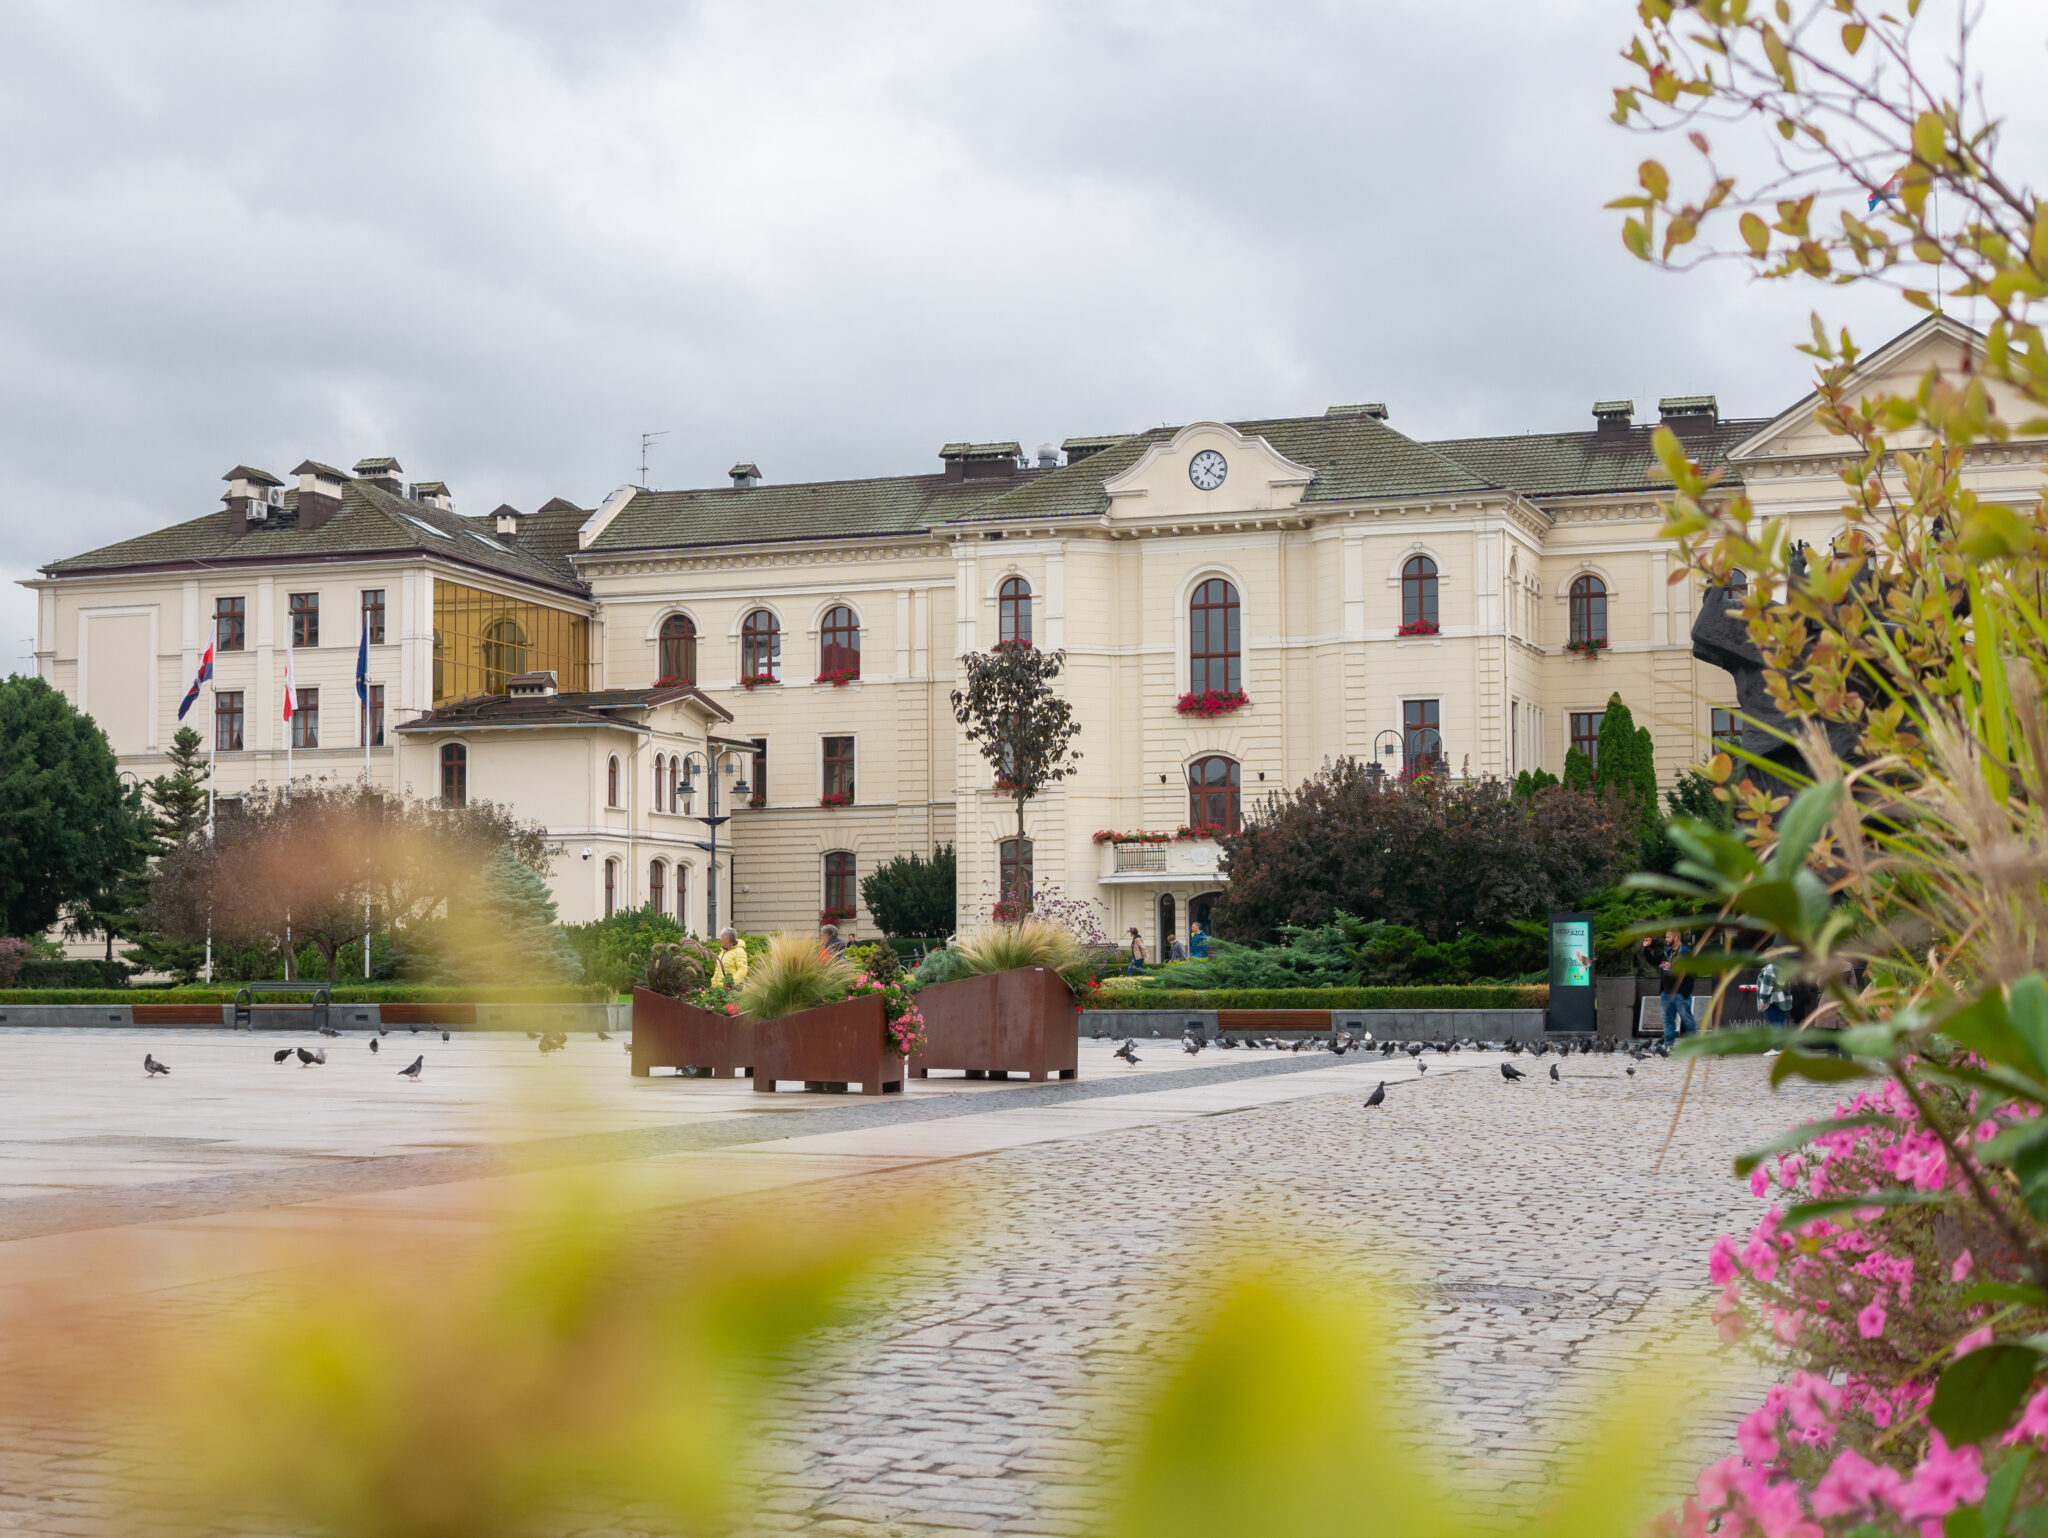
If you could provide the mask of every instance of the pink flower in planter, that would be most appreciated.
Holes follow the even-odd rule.
[[[1963,1336],[1956,1344],[1952,1352],[1952,1358],[1959,1358],[1991,1343],[1994,1337],[1992,1326],[1986,1325]]]
[[[1737,1443],[1743,1457],[1752,1463],[1761,1465],[1773,1462],[1779,1455],[1779,1444],[1775,1434],[1776,1414],[1767,1403],[1754,1411],[1741,1422],[1737,1429]]]
[[[1909,1521],[1943,1517],[1958,1506],[1982,1500],[1986,1484],[1979,1453],[1974,1446],[1951,1451],[1940,1432],[1932,1433],[1927,1454],[1904,1488],[1890,1498],[1894,1509]]]
[[[1713,1243],[1709,1259],[1709,1273],[1711,1281],[1717,1285],[1726,1285],[1737,1281],[1741,1273],[1737,1260],[1738,1246],[1733,1236],[1724,1234]]]
[[[2011,1445],[2022,1440],[2043,1441],[2048,1439],[2048,1390],[2044,1390],[2030,1399],[2019,1421],[2000,1439],[2004,1444]]]
[[[1718,1511],[1727,1505],[1744,1470],[1742,1458],[1738,1455],[1731,1455],[1701,1471],[1697,1478],[1696,1487],[1700,1500],[1708,1511]]]
[[[1856,1315],[1856,1323],[1859,1334],[1863,1339],[1873,1339],[1881,1335],[1884,1329],[1887,1315],[1882,1302],[1874,1300]]]
[[[1966,1280],[1972,1272],[1974,1264],[1973,1257],[1970,1251],[1964,1250],[1952,1265],[1950,1272],[1951,1282],[1959,1284]]]
[[[1842,1516],[1870,1511],[1881,1503],[1889,1503],[1906,1483],[1903,1476],[1887,1466],[1873,1464],[1852,1449],[1843,1449],[1815,1487],[1812,1508],[1815,1515],[1821,1517]]]
[[[1831,1429],[1840,1409],[1842,1397],[1841,1390],[1818,1375],[1802,1371],[1795,1374],[1787,1385],[1786,1405],[1794,1424],[1804,1430]]]

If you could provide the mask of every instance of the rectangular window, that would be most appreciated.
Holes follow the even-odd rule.
[[[1604,712],[1575,712],[1570,715],[1571,747],[1583,753],[1592,767],[1597,768],[1598,735]]]
[[[315,748],[319,747],[319,689],[302,687],[296,690],[296,704],[291,723],[292,745],[294,749]]]
[[[442,744],[440,755],[441,797],[443,804],[456,807],[466,805],[466,746],[458,743]],[[607,862],[607,879],[609,884],[610,862]]]
[[[1711,709],[1711,732],[1713,744],[1717,751],[1740,744],[1741,729],[1733,711],[1716,707]]]
[[[823,794],[828,799],[840,799],[851,801],[854,796],[854,773],[855,739],[849,735],[823,738]]]
[[[1518,773],[1520,769],[1520,703],[1511,698],[1509,709],[1510,736],[1508,769],[1510,774]]]
[[[824,910],[832,916],[827,922],[835,922],[853,917],[856,910],[856,856],[850,852],[838,851],[824,855]]]
[[[289,611],[291,644],[294,648],[319,646],[319,593],[294,593],[289,595]]]
[[[216,652],[241,651],[245,646],[246,598],[242,597],[222,597],[216,599]]]
[[[436,578],[433,601],[433,703],[506,693],[509,678],[530,671],[555,671],[561,693],[585,692],[590,686],[590,621],[586,617]]]
[[[363,731],[363,744],[370,747],[380,747],[385,745],[385,685],[373,684],[369,686],[367,704],[363,707],[364,717],[361,723]]]
[[[244,746],[244,693],[240,691],[215,691],[215,746],[218,751],[241,751]]]
[[[362,590],[362,621],[370,645],[380,645],[385,643],[385,590]]]
[[[752,739],[753,747],[750,806],[758,809],[767,805],[768,757],[768,739],[757,737]]]
[[[1433,772],[1441,768],[1443,760],[1443,746],[1441,738],[1439,700],[1406,700],[1403,705],[1404,773],[1411,774]]]

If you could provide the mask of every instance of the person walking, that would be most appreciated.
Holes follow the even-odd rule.
[[[1667,1048],[1674,1044],[1676,1036],[1685,1032],[1697,1033],[1698,1027],[1690,995],[1690,980],[1676,972],[1675,964],[1687,951],[1677,931],[1667,931],[1660,942],[1646,938],[1643,944],[1650,960],[1657,967],[1664,1044]]]
[[[1776,962],[1764,966],[1759,975],[1757,985],[1758,1000],[1766,1023],[1771,1026],[1784,1026],[1787,1022],[1787,1010],[1791,1002],[1790,992],[1780,982]]]
[[[828,922],[821,927],[821,940],[825,950],[834,957],[842,955],[846,948],[846,943],[841,937],[836,924]]]
[[[1169,932],[1166,938],[1164,961],[1175,962],[1188,960],[1188,953],[1174,932]]]
[[[713,986],[736,990],[743,985],[748,971],[748,952],[732,927],[721,928],[718,937],[722,948],[713,972]]]
[[[1127,930],[1130,954],[1126,975],[1137,975],[1143,972],[1146,961],[1145,948],[1139,932],[1134,926]]]
[[[1192,959],[1205,959],[1208,951],[1208,936],[1202,924],[1198,922],[1191,922],[1190,935],[1188,943],[1188,954]]]

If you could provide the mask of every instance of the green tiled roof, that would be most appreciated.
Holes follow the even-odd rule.
[[[559,514],[549,521],[541,538],[509,548],[492,537],[493,521],[460,516],[386,492],[354,479],[345,486],[339,508],[320,528],[305,530],[294,527],[246,527],[245,519],[224,509],[48,565],[42,570],[53,577],[124,568],[291,560],[310,557],[431,551],[454,562],[560,588],[580,590],[582,585],[556,545],[554,522],[569,522],[567,548],[574,548],[574,529],[587,514]],[[289,491],[284,499],[287,512],[296,510],[297,492]]]
[[[1491,482],[1531,497],[1643,491],[1669,485],[1653,452],[1654,425],[1617,430],[1595,430],[1436,441],[1431,448],[1468,466]],[[1690,425],[1681,438],[1690,456],[1710,471],[1723,465],[1726,451],[1765,425],[1760,419]]]
[[[856,480],[636,493],[603,531],[591,552],[919,532],[952,520],[1027,481],[1062,473],[1019,470],[1014,477],[956,480],[937,474]]]

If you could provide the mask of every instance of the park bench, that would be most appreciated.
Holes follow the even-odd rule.
[[[330,988],[326,983],[297,981],[269,981],[244,984],[238,991],[235,999],[234,1028],[253,1028],[252,996],[260,994],[313,994],[313,1023],[316,1029],[329,1026],[331,999]]]

